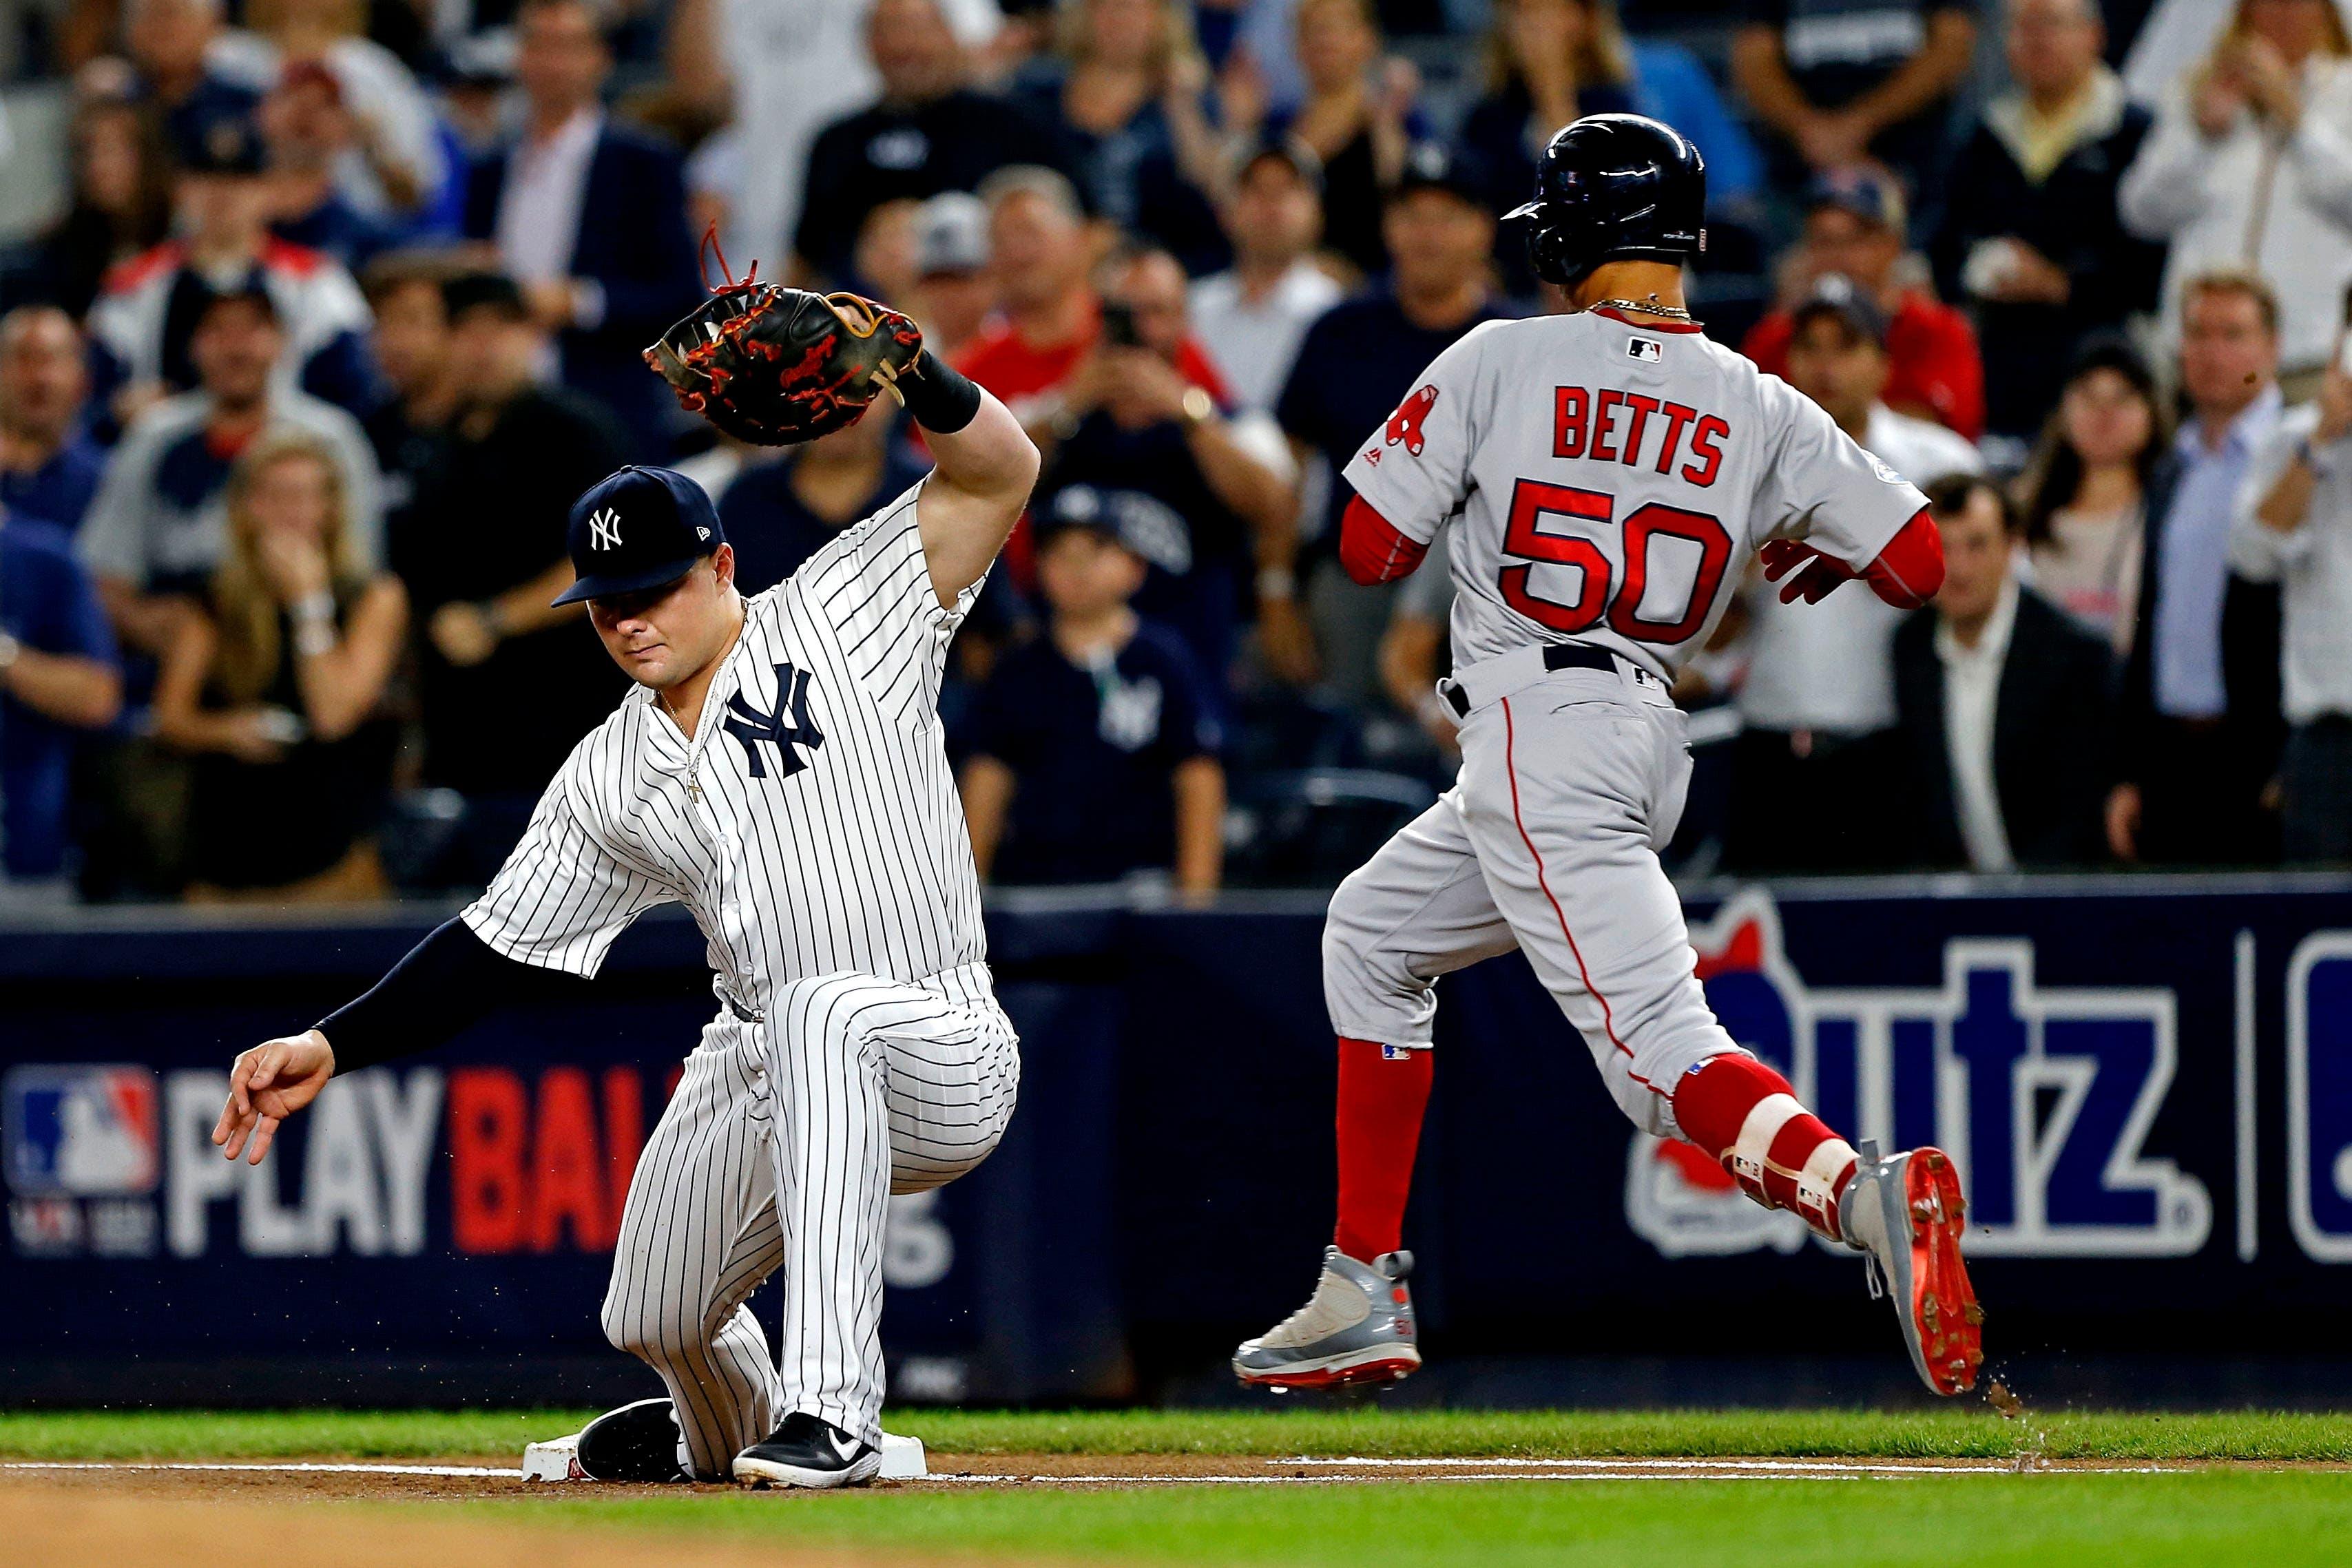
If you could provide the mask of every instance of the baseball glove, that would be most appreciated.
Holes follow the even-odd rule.
[[[822,295],[748,279],[716,289],[713,298],[673,325],[642,357],[673,386],[681,405],[732,437],[761,446],[803,443],[853,424],[884,392],[903,402],[895,383],[923,350],[920,331],[905,315],[846,291]]]

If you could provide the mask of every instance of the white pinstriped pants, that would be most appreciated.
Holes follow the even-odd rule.
[[[736,1453],[768,1436],[785,1415],[807,1411],[877,1446],[885,1372],[878,1334],[887,1196],[937,1187],[974,1167],[993,1149],[1013,1111],[1020,1071],[1015,1033],[988,990],[986,967],[977,965],[915,985],[853,972],[799,979],[777,990],[762,1023],[723,1013],[707,1028],[635,1169],[601,1320],[612,1344],[639,1356],[662,1375],[677,1405],[696,1475],[723,1479]],[[744,1299],[780,1265],[784,1269],[782,1337],[775,1359]]]

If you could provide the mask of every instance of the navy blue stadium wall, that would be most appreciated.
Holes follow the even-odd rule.
[[[583,1005],[498,1016],[445,1050],[338,1082],[257,1172],[225,1165],[207,1141],[233,1051],[313,1019],[389,965],[431,919],[404,911],[368,924],[225,925],[175,914],[106,916],[0,933],[0,1158],[9,1212],[0,1248],[0,1404],[589,1403],[645,1392],[649,1375],[604,1345],[595,1321],[621,1192],[709,1003],[698,936],[683,918],[642,921]],[[2339,1349],[2352,1270],[2352,879],[2135,879],[2010,883],[1823,884],[1716,890],[1691,904],[1702,976],[1734,1036],[1781,1067],[1833,1123],[1899,1144],[1937,1140],[1963,1164],[1994,1367],[2044,1397],[2341,1400],[2352,1388]],[[893,1200],[885,1338],[899,1396],[940,1400],[1220,1399],[1222,1353],[1304,1299],[1330,1218],[1332,1060],[1318,982],[1319,900],[1274,895],[1194,913],[1047,897],[994,910],[991,936],[1002,995],[1025,1042],[1022,1109],[992,1160],[943,1193]],[[1854,1262],[1741,1199],[1714,1169],[1632,1132],[1523,962],[1511,956],[1444,982],[1436,1088],[1408,1228],[1433,1368],[1400,1396],[1496,1403],[1903,1397],[1907,1371]]]

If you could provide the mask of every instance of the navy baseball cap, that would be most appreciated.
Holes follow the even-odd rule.
[[[1790,312],[1791,329],[1801,329],[1814,318],[1825,315],[1835,317],[1858,339],[1885,347],[1889,326],[1885,315],[1870,295],[1842,274],[1826,274],[1817,279],[1811,291]]]
[[[572,507],[568,528],[568,550],[577,580],[552,602],[556,605],[631,593],[674,583],[726,542],[718,515],[708,495],[694,480],[669,469],[632,465],[617,471],[585,492]]]

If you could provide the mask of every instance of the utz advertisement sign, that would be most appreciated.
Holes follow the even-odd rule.
[[[1692,932],[1699,977],[1717,1015],[1736,1040],[1780,1071],[1829,1124],[1892,1150],[1934,1143],[1956,1158],[1970,1204],[1968,1249],[1981,1256],[2162,1258],[2198,1253],[2212,1233],[2215,1206],[2203,1181],[2145,1150],[2147,1136],[2173,1084],[2179,1056],[2175,994],[2166,988],[2056,988],[2039,980],[2034,943],[2027,938],[1951,937],[1943,943],[1941,984],[1930,988],[1835,988],[1810,986],[1787,957],[1777,909],[1768,895],[1745,893]],[[1625,1212],[1632,1229],[1667,1258],[1802,1249],[1810,1233],[1794,1213],[1765,1211],[1744,1197],[1720,1168],[1691,1146],[1636,1136],[1629,1154]]]

